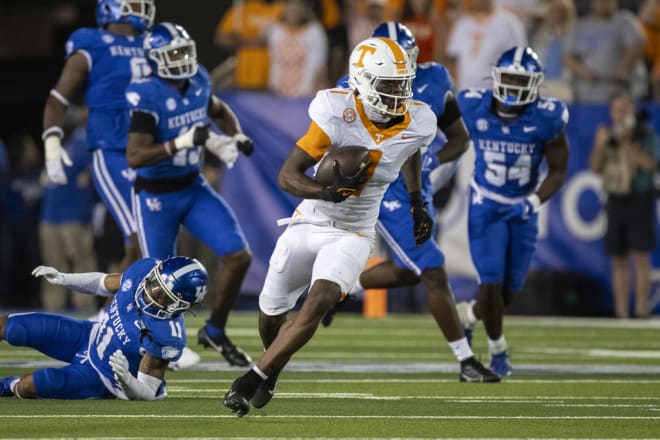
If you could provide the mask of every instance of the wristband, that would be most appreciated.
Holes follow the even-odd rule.
[[[54,135],[58,136],[59,138],[63,138],[63,129],[60,127],[55,125],[48,128],[43,131],[41,137],[42,141],[45,141],[47,137]]]
[[[533,209],[534,214],[535,213],[539,211],[541,205],[541,201],[538,195],[537,194],[533,194],[525,199],[529,202]]]
[[[51,89],[49,93],[52,96],[62,104],[67,107],[70,105],[70,102],[59,92],[55,89]]]
[[[164,150],[168,156],[172,156],[173,154],[172,150],[171,141],[166,141],[168,142],[164,142],[163,145]]]
[[[423,205],[423,201],[421,191],[414,191],[409,193],[410,199],[410,205],[413,206],[421,206]]]

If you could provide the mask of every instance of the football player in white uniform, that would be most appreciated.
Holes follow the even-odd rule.
[[[247,414],[251,405],[261,408],[272,398],[279,373],[291,356],[310,340],[326,312],[342,299],[355,283],[364,267],[373,245],[380,202],[388,186],[402,170],[411,199],[411,214],[414,220],[414,232],[418,244],[426,241],[431,235],[432,221],[424,207],[421,195],[421,148],[429,145],[436,135],[436,118],[431,109],[424,103],[411,100],[414,71],[404,50],[392,39],[378,37],[365,40],[356,46],[349,59],[350,90],[330,89],[319,91],[309,106],[309,114],[312,121],[306,134],[299,140],[282,167],[277,181],[282,189],[303,199],[292,217],[279,223],[289,225],[279,238],[270,260],[269,270],[259,299],[260,307],[259,330],[266,350],[255,366],[244,375],[235,380],[225,396],[224,404],[240,417]],[[330,147],[338,148],[357,145],[370,148],[369,161],[354,177],[336,172],[332,185],[325,187],[306,175],[305,171],[319,162]],[[287,322],[287,313],[309,286],[309,293],[299,313]]]

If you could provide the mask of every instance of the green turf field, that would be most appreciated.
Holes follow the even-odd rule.
[[[0,438],[176,438],[407,438],[660,438],[660,321],[506,317],[505,327],[515,373],[500,384],[458,384],[458,365],[429,315],[400,315],[369,321],[356,314],[339,314],[330,328],[321,328],[309,344],[294,358],[282,376],[278,393],[268,406],[237,419],[222,404],[222,397],[232,380],[244,370],[228,367],[216,353],[196,347],[196,332],[206,314],[201,312],[200,317],[187,319],[190,347],[202,354],[202,363],[191,370],[167,373],[169,397],[159,402],[93,401],[34,401],[0,398]],[[41,366],[58,364],[31,350],[11,347],[0,341],[0,376],[19,374]],[[255,313],[235,313],[229,321],[229,335],[255,358],[260,352]],[[486,342],[482,327],[475,332],[475,353],[487,362]]]

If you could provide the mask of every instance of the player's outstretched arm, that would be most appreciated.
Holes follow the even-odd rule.
[[[165,360],[154,357],[147,353],[144,354],[141,360],[137,377],[133,376],[129,369],[129,362],[121,350],[117,350],[109,357],[109,363],[117,381],[121,386],[127,398],[131,400],[152,400],[161,399],[166,396],[166,392],[158,393],[158,392],[164,378],[166,369],[169,362]]]
[[[107,274],[99,272],[77,273],[63,273],[52,267],[40,265],[36,267],[32,272],[33,277],[43,278],[50,283],[55,285],[59,285],[78,292],[105,297],[113,296],[119,290],[121,275],[117,273],[111,274]]]

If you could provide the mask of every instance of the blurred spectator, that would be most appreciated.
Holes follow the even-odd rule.
[[[615,313],[618,318],[630,317],[629,307],[631,284],[629,262],[634,266],[635,317],[646,318],[650,313],[648,301],[651,281],[650,253],[655,247],[655,205],[653,175],[659,158],[658,139],[652,127],[641,118],[636,117],[634,104],[629,94],[619,93],[610,102],[611,125],[597,128],[593,149],[590,158],[590,168],[602,177],[604,189],[607,195],[606,212],[608,223],[605,239],[605,251],[611,258]]]
[[[86,108],[73,107],[68,110],[64,126],[66,137],[63,145],[73,162],[73,166],[64,168],[67,178],[67,184],[54,184],[48,179],[47,175],[43,175],[43,196],[39,234],[42,263],[49,266],[56,267],[65,272],[85,273],[97,271],[91,220],[95,194],[90,171],[93,156],[86,144]],[[93,312],[98,308],[96,298],[92,295],[77,293],[69,294],[66,288],[52,284],[43,279],[41,283],[41,307],[48,311],[60,311],[71,305],[78,311]]]
[[[314,14],[307,0],[283,0],[284,7],[279,21],[267,31],[267,40],[270,62],[269,78],[268,82],[270,91],[280,95],[291,97],[313,96],[316,91],[328,86],[327,72],[328,40],[324,29]]]
[[[490,86],[489,80],[492,67],[502,53],[514,46],[527,46],[527,39],[524,27],[521,21],[510,12],[494,6],[493,0],[472,0],[469,12],[457,20],[450,33],[447,51],[447,66],[456,80],[457,89],[473,87],[482,88]]]
[[[4,296],[0,298],[0,308],[15,308],[20,307],[39,308],[39,281],[31,276],[32,269],[40,264],[39,254],[38,231],[39,214],[42,191],[39,180],[43,165],[40,159],[40,149],[32,135],[21,133],[9,139],[7,143],[9,170],[5,183],[1,186],[0,204],[4,205],[0,241],[0,278],[5,288]]]
[[[640,7],[639,16],[646,34],[645,58],[650,68],[650,82],[652,99],[656,102],[660,102],[660,0],[645,0]]]
[[[465,13],[464,0],[434,0],[434,15],[433,20],[436,38],[434,60],[443,63],[447,63],[447,52],[448,38],[456,21]]]
[[[328,39],[328,65],[327,74],[330,84],[335,84],[339,78],[343,75],[346,69],[346,61],[349,49],[346,27],[343,19],[341,6],[342,0],[319,0],[320,6],[320,17],[322,24],[326,31]]]
[[[345,14],[346,20],[349,50],[351,50],[360,42],[369,37],[376,26],[386,20],[386,8],[387,0],[346,0],[346,9]]]
[[[563,57],[565,42],[575,23],[576,17],[575,5],[573,0],[544,0],[539,13],[540,20],[530,35],[530,45],[537,53],[544,68],[544,76],[543,93],[557,98],[565,102],[572,102],[571,88],[569,82],[570,71],[564,68]]]
[[[528,32],[532,30],[533,23],[540,7],[544,0],[495,0],[495,7],[505,9],[517,16],[520,20]],[[573,0],[568,0],[572,3],[573,3]]]
[[[262,0],[246,0],[235,3],[223,16],[217,27],[214,41],[217,46],[234,52],[236,58],[233,73],[233,87],[241,89],[266,89],[268,82],[268,52],[264,33],[277,19],[282,9],[282,5],[278,3],[272,4]],[[233,63],[232,59],[228,59],[227,63]]]
[[[436,32],[434,29],[434,15],[433,0],[407,0],[404,5],[402,17],[402,22],[412,31],[420,51],[416,62],[420,63],[432,61],[436,61]]]
[[[564,61],[574,76],[572,83],[574,88],[573,94],[575,103],[604,103],[618,91],[630,93],[636,96],[645,92],[633,91],[633,84],[646,83],[643,64],[640,62],[643,54],[645,39],[641,25],[635,16],[630,11],[617,9],[617,0],[591,0],[591,13],[585,17],[580,18],[567,39]]]

